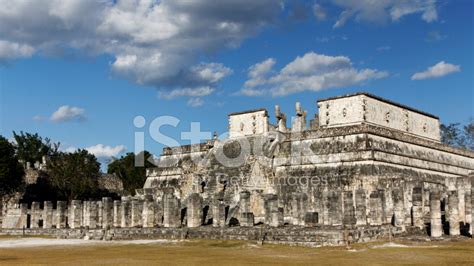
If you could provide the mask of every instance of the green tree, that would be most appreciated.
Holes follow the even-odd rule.
[[[79,150],[72,153],[67,153],[59,152],[52,156],[48,161],[47,170],[49,177],[51,186],[57,190],[59,199],[69,200],[78,199],[86,199],[90,197],[97,197],[98,191],[98,179],[100,175],[100,165],[95,156],[89,153],[85,150]]]
[[[119,177],[122,181],[125,192],[126,191],[133,195],[135,193],[135,189],[143,188],[144,184],[146,180],[146,168],[154,167],[152,166],[154,165],[146,160],[152,155],[148,151],[145,151],[137,155],[138,158],[144,158],[144,163],[145,167],[141,166],[135,166],[135,161],[136,155],[133,153],[128,153],[120,158],[114,161],[108,165],[108,173],[113,174]]]
[[[50,157],[57,153],[59,148],[60,143],[52,143],[49,138],[43,138],[36,133],[32,134],[21,131],[19,134],[13,131],[14,138],[16,142],[18,159],[22,160],[24,163],[29,162],[33,164],[38,161],[42,162],[41,161],[43,156],[47,156]]]
[[[14,146],[6,139],[2,136],[0,136],[0,198],[7,195],[20,190],[23,186],[23,178],[24,172],[22,167],[19,163],[16,155]]]

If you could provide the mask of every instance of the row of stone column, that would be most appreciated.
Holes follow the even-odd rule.
[[[445,200],[445,217],[448,224],[448,231],[449,235],[457,236],[461,234],[461,230],[460,226],[461,222],[460,214],[459,210],[460,202],[457,191],[449,191]],[[430,233],[432,237],[441,237],[443,234],[443,228],[441,206],[441,192],[435,191],[430,193]],[[465,196],[464,204],[465,202],[465,216],[470,217],[471,220],[465,222],[469,223],[469,232],[472,236],[472,230],[474,221],[472,213],[473,212],[472,208],[474,205],[474,197],[472,197],[472,193],[468,193]]]

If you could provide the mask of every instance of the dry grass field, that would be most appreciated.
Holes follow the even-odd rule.
[[[266,245],[260,246],[252,243],[233,241],[187,241],[158,243],[135,243],[131,242],[119,243],[98,243],[94,242],[76,245],[63,245],[22,247],[0,246],[0,265],[17,264],[68,264],[89,265],[100,264],[123,265],[127,264],[144,265],[154,264],[171,265],[259,265],[267,264],[276,265],[298,264],[310,265],[410,265],[456,265],[460,264],[469,265],[474,265],[474,240],[470,239],[455,241],[443,241],[420,243],[408,242],[360,244],[351,246],[349,250],[344,247],[332,247],[316,248],[294,247],[279,245]],[[12,240],[7,238],[1,238],[0,242]]]

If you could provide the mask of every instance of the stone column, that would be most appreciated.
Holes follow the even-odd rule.
[[[83,214],[82,212],[83,218],[83,226],[88,228],[89,226],[90,228],[90,208],[91,202],[89,201],[84,201],[83,204]]]
[[[180,206],[179,201],[170,191],[163,196],[163,226],[166,227],[179,227],[180,225]]]
[[[240,224],[240,226],[249,227],[254,226],[254,214],[251,212],[243,212],[245,213],[241,213],[239,222]]]
[[[405,214],[404,205],[403,190],[400,188],[393,188],[392,193],[393,202],[394,208],[394,226],[399,227],[401,227],[404,231],[405,227]]]
[[[413,203],[411,214],[412,212],[412,225],[419,228],[424,228],[423,207],[423,201],[422,196],[423,198],[423,188],[421,187],[415,187],[414,189],[413,187],[412,198],[412,205]]]
[[[134,227],[141,227],[142,225],[142,219],[143,207],[143,201],[138,199],[133,199],[131,205],[131,226]]]
[[[94,228],[102,228],[103,218],[103,204],[101,200],[99,201],[95,201],[96,206],[97,208],[96,215],[96,227]]]
[[[380,191],[373,191],[370,195],[369,201],[370,215],[370,225],[381,225],[383,222],[383,208],[382,195],[380,195]]]
[[[329,191],[328,196],[328,208],[329,224],[332,225],[342,225],[343,221],[343,211],[342,206],[343,204],[342,199],[342,195],[341,191]]]
[[[102,200],[102,227],[103,229],[107,229],[113,226],[113,217],[114,219],[113,210],[113,203],[111,198],[109,197],[103,197]]]
[[[163,226],[163,202],[161,201],[156,201],[155,199],[154,204],[154,215],[155,225],[159,226],[159,227]]]
[[[366,225],[367,223],[367,216],[366,212],[367,208],[366,198],[366,194],[364,189],[361,188],[356,191],[355,195],[356,207],[355,213],[356,223],[358,225]]]
[[[67,210],[66,212],[67,203],[64,201],[57,201],[56,212],[56,228],[60,229],[65,228],[66,228],[66,222]]]
[[[215,199],[213,203],[212,209],[213,217],[213,227],[224,227],[225,225],[225,205],[220,201],[221,200]]]
[[[273,223],[272,218],[272,212],[276,211],[278,210],[278,206],[277,195],[275,194],[266,194],[262,197],[264,198],[265,218],[265,222],[268,226],[269,225]]]
[[[305,204],[305,193],[296,192],[292,194],[291,208],[292,224],[295,225],[304,225],[304,220],[306,212],[307,207]]]
[[[277,227],[282,226],[284,225],[283,216],[283,208],[279,208],[276,210],[272,211],[270,215],[271,215],[271,221],[270,226],[273,227]],[[317,216],[317,213],[316,214]]]
[[[94,201],[90,201],[89,204],[89,228],[93,229],[97,228],[99,217],[98,213],[99,209],[98,202]]]
[[[460,235],[459,214],[459,201],[457,193],[457,191],[450,191],[448,194],[448,203],[449,209],[448,207],[449,234],[452,235]]]
[[[40,207],[40,203],[38,202],[32,202],[30,212],[30,228],[39,228],[40,213],[41,213]]]
[[[69,227],[73,229],[80,228],[81,228],[82,224],[82,215],[83,211],[82,206],[82,202],[79,200],[72,200],[70,206],[68,222],[69,222]]]
[[[142,221],[144,229],[145,228],[151,228],[155,226],[155,203],[152,198],[148,198],[144,201],[143,206],[143,210],[142,217],[143,221]]]
[[[431,192],[430,197],[430,233],[431,237],[441,237],[443,231],[441,218],[440,197],[440,193],[438,192]]]
[[[240,207],[240,217],[239,222],[241,226],[253,226],[254,224],[254,215],[250,210],[250,192],[248,191],[244,191],[240,192],[240,203],[239,201]]]
[[[466,227],[469,223],[469,228],[467,228],[467,229],[470,235],[471,233],[471,225],[472,215],[471,196],[471,191],[466,191],[465,196],[464,194],[465,208],[465,221]]]
[[[122,198],[121,209],[121,226],[122,228],[126,228],[131,226],[131,202],[130,198],[126,197],[124,197]]]
[[[343,193],[344,207],[344,215],[343,224],[349,225],[353,225],[356,224],[355,210],[354,206],[353,193],[352,191],[346,191]]]
[[[240,211],[241,213],[250,212],[250,192],[248,191],[243,191],[241,192],[240,193],[240,199],[239,203]]]
[[[197,227],[201,226],[202,222],[202,200],[199,194],[198,193],[194,193],[189,196],[188,200],[187,209],[187,227]]]
[[[48,228],[52,228],[53,224],[53,203],[50,201],[46,201],[44,202],[43,215],[43,228],[50,229]]]
[[[121,208],[121,201],[119,200],[114,200],[113,205],[113,227],[117,228],[121,227]]]

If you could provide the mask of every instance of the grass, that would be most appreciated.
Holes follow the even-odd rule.
[[[411,242],[397,242],[407,246],[395,247],[383,247],[383,242],[353,245],[349,251],[344,247],[330,247],[316,248],[294,247],[279,245],[266,245],[260,246],[254,243],[235,241],[216,241],[206,240],[181,242],[170,244],[153,244],[101,245],[63,246],[6,249],[0,249],[0,264],[114,264],[157,264],[188,265],[215,264],[238,265],[261,265],[265,264],[278,265],[296,264],[303,265],[313,264],[336,265],[346,264],[355,265],[452,265],[457,264],[474,265],[474,240],[468,239],[460,241],[446,241],[419,243]]]

